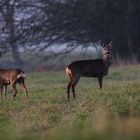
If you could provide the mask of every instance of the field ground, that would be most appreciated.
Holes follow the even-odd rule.
[[[31,73],[27,74],[26,84],[28,88],[29,92],[29,98],[27,101],[18,85],[18,93],[15,101],[12,101],[12,95],[9,87],[7,98],[8,99],[4,99],[4,97],[0,103],[0,139],[16,140],[39,140],[73,140],[71,139],[80,140],[139,140],[140,138],[140,65],[136,65],[134,66],[122,66],[118,67],[112,66],[108,75],[104,78],[103,91],[104,95],[100,95],[99,85],[96,78],[81,78],[76,88],[77,98],[75,99],[71,98],[70,102],[67,99],[66,88],[68,81],[64,71],[60,72],[53,72]]]

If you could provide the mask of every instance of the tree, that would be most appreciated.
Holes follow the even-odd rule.
[[[26,49],[30,49],[26,47],[28,43],[32,42],[34,37],[33,33],[34,29],[38,28],[38,21],[39,21],[41,17],[40,6],[37,5],[39,5],[39,1],[35,0],[27,1],[29,0],[20,0],[22,1],[14,0],[6,0],[4,1],[0,1],[0,6],[1,32],[1,41],[0,39],[1,48],[3,51],[4,52],[11,51],[12,53],[13,58],[16,64],[17,65],[21,65],[23,62],[20,56],[19,52],[21,49],[25,51]],[[38,16],[35,15],[37,14]]]
[[[85,47],[85,49],[88,45],[100,40],[104,42],[112,40],[113,42],[114,54],[118,54],[123,58],[129,58],[134,56],[140,59],[139,51],[140,51],[139,45],[140,41],[139,37],[140,31],[139,22],[140,24],[140,2],[137,0],[113,0],[115,1],[109,0],[45,0],[19,0],[0,0],[0,18],[1,26],[0,35],[1,39],[0,42],[1,48],[4,52],[8,51],[12,51],[13,57],[16,62],[18,60],[17,64],[21,63],[20,55],[19,54],[19,50],[29,51],[36,52],[41,52],[47,48],[54,44],[67,44],[67,48],[71,51],[78,46]]]
[[[140,2],[137,0],[132,1],[128,0],[99,0],[55,0],[43,1],[41,2],[45,5],[44,9],[44,13],[46,14],[47,19],[44,25],[44,30],[48,36],[48,40],[53,42],[53,40],[62,43],[68,43],[74,45],[80,44],[84,46],[89,43],[93,43],[99,40],[105,40],[111,38],[113,41],[114,50],[115,54],[119,54],[123,58],[129,58],[135,55],[135,56],[140,58],[138,51],[140,50],[138,46],[140,45],[139,38],[139,24],[140,20],[139,16]]]

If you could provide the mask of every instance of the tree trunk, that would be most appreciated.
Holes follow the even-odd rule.
[[[12,48],[12,55],[14,62],[16,66],[21,66],[23,64],[23,60],[22,60],[18,51],[18,47],[17,49],[16,42],[15,44],[13,43],[10,44]]]
[[[140,62],[140,47],[139,49],[140,41],[138,39],[131,36],[131,38],[129,35],[128,40],[128,45],[130,57],[130,59],[135,59]]]
[[[15,63],[16,66],[22,65],[23,61],[22,61],[18,52],[18,48],[16,43],[17,43],[15,31],[15,26],[14,21],[15,23],[14,18],[14,11],[15,13],[14,5],[12,5],[9,3],[7,7],[7,11],[6,16],[7,14],[6,21],[6,25],[9,35],[9,45],[12,49],[12,53],[13,59]]]
[[[134,54],[133,53],[133,46],[132,39],[129,34],[128,39],[128,47],[129,51],[130,59],[132,59]]]

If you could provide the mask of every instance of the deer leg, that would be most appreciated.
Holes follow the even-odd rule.
[[[16,85],[16,83],[12,83],[11,85],[12,87],[13,99],[14,100],[16,96],[17,92]]]
[[[103,77],[98,77],[98,80],[99,84],[101,90],[102,88],[102,81]]]
[[[101,91],[100,94],[102,95],[103,94],[102,89],[102,85],[103,77],[98,77],[98,80]]]
[[[73,82],[72,85],[72,87],[73,97],[76,98],[75,91],[75,87],[77,84],[80,78],[81,77],[76,77]]]
[[[3,94],[5,98],[6,101],[6,95],[7,89],[7,85],[4,85],[3,88]]]
[[[28,98],[28,92],[25,84],[24,79],[20,79],[18,83],[19,83],[19,84],[23,89],[26,95],[27,100]]]
[[[4,94],[6,98],[7,86],[7,85],[2,86],[4,87],[3,91],[5,92],[3,92]]]
[[[67,86],[67,98],[70,99],[70,89],[72,85],[73,79],[70,79],[70,81],[68,85]]]
[[[3,91],[3,85],[1,85],[0,88],[1,95],[1,99],[2,99]]]

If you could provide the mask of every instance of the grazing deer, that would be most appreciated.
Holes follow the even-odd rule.
[[[70,81],[67,86],[67,96],[69,100],[70,98],[70,89],[72,89],[73,96],[75,99],[75,87],[77,84],[81,76],[82,77],[97,77],[99,84],[101,90],[102,88],[102,81],[104,76],[107,75],[110,64],[111,58],[111,47],[112,42],[110,42],[110,43],[103,46],[103,57],[102,59],[88,60],[83,60],[75,61],[68,65],[65,70],[66,70],[66,74],[67,74],[70,80]]]
[[[18,69],[0,69],[0,83],[1,97],[2,99],[2,95],[3,93],[6,97],[7,85],[9,85],[10,83],[12,90],[13,95],[13,99],[15,98],[17,93],[16,84],[19,83],[19,84],[23,89],[26,95],[26,98],[28,98],[28,92],[24,82],[24,80],[26,76],[24,72],[22,70]]]

